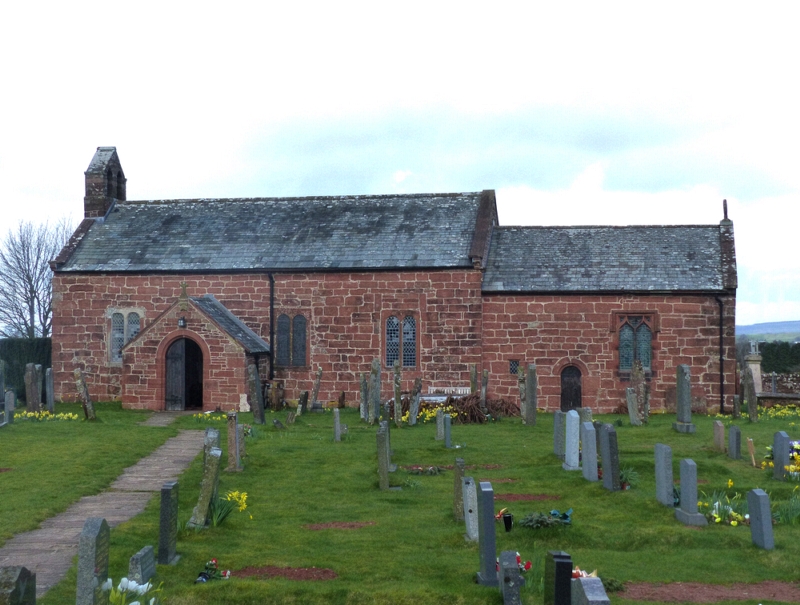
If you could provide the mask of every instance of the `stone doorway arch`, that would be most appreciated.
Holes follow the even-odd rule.
[[[175,410],[202,409],[203,405],[203,353],[199,345],[190,338],[178,338],[170,344],[165,356],[165,409],[169,411]]]
[[[582,407],[582,374],[580,369],[574,365],[568,365],[561,370],[561,395],[560,408],[562,412],[567,412],[570,410]]]

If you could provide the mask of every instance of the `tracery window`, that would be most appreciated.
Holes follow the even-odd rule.
[[[119,310],[111,313],[111,326],[109,348],[111,362],[122,362],[122,355],[121,350],[125,344],[129,342],[138,335],[141,329],[141,317],[138,312],[131,310]]]
[[[651,372],[652,358],[653,316],[649,315],[618,315],[619,355],[619,370],[626,373],[632,371],[634,361],[640,361],[645,372]]]
[[[406,315],[402,321],[402,331],[400,321],[397,316],[392,315],[387,318],[385,327],[386,365],[390,367],[394,365],[395,361],[400,360],[403,367],[416,367],[417,354],[416,356],[417,332],[416,319],[411,315]]]

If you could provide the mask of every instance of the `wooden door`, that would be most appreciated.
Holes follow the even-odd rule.
[[[184,410],[186,402],[185,375],[185,339],[177,339],[168,349],[166,355],[166,375],[165,398],[165,410]]]
[[[561,411],[566,412],[572,409],[580,408],[582,395],[581,388],[581,373],[578,367],[572,366],[567,366],[562,370],[561,377]]]

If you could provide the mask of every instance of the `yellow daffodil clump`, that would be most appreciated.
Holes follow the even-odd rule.
[[[54,414],[48,411],[28,412],[30,411],[19,411],[14,414],[15,421],[29,421],[36,422],[59,421],[67,421],[80,420],[78,414],[72,413],[64,413]]]

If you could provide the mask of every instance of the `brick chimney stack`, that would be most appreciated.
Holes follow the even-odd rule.
[[[85,185],[84,214],[85,218],[101,218],[105,216],[116,201],[126,201],[126,180],[115,147],[98,147],[96,152],[85,174]]]

